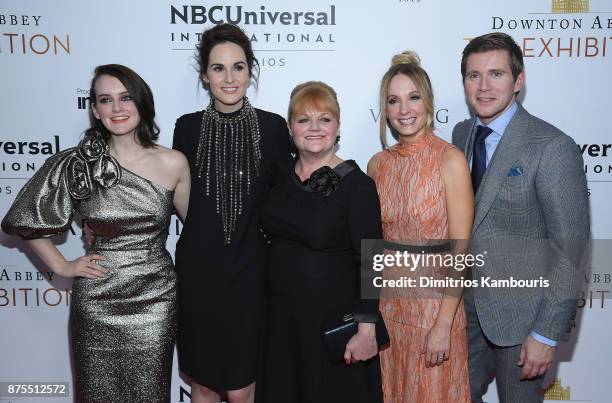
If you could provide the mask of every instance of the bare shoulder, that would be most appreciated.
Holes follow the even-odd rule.
[[[171,170],[176,172],[179,170],[188,169],[188,162],[184,154],[179,151],[172,149],[159,145],[152,150],[152,154],[154,161],[164,167],[164,169]]]
[[[454,176],[458,174],[467,169],[469,172],[469,170],[466,158],[463,152],[456,147],[453,146],[446,150],[443,155],[442,168],[445,172],[449,174]]]
[[[464,153],[455,146],[449,148],[444,152],[441,168],[441,176],[447,193],[447,197],[453,198],[458,197],[462,198],[467,196],[470,200],[473,194],[471,176],[469,166]]]
[[[384,150],[373,155],[369,161],[367,165],[367,172],[368,176],[373,177],[376,175],[379,164],[384,154]]]

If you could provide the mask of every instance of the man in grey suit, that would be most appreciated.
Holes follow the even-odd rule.
[[[581,154],[573,140],[555,127],[529,114],[516,99],[525,81],[522,51],[510,36],[502,33],[491,33],[473,39],[464,49],[461,67],[466,99],[475,116],[456,125],[453,131],[453,143],[464,151],[471,167],[475,198],[475,220],[472,233],[473,253],[486,253],[486,265],[472,268],[471,278],[481,281],[478,288],[466,288],[465,303],[468,316],[469,367],[472,399],[475,403],[481,402],[490,382],[496,377],[500,402],[542,402],[543,375],[554,362],[557,341],[567,340],[576,311],[580,282],[580,263],[585,253],[590,232],[586,181]],[[485,278],[521,280],[519,286],[491,287]]]

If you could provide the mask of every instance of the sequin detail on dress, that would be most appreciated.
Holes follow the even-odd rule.
[[[108,269],[108,275],[97,279],[75,278],[71,291],[70,328],[74,356],[75,400],[80,403],[99,402],[170,402],[171,370],[177,322],[176,277],[171,256],[165,248],[173,205],[173,192],[127,170],[122,170],[98,142],[85,141],[77,148],[68,149],[50,157],[21,190],[1,224],[5,232],[28,238],[46,237],[68,230],[76,211],[86,220],[96,234],[96,240],[86,253],[103,255],[107,260],[98,263]]]
[[[232,234],[236,228],[239,216],[242,214],[244,201],[250,193],[253,179],[260,175],[262,154],[260,145],[261,139],[258,120],[256,112],[245,96],[242,108],[235,113],[222,114],[215,110],[213,97],[203,115],[196,157],[197,174],[200,179],[204,173],[206,177],[205,194],[211,196],[211,175],[214,175],[215,185],[214,193],[216,201],[217,214],[221,215],[223,227],[225,244],[231,243]],[[214,159],[215,172],[211,172],[211,159]]]

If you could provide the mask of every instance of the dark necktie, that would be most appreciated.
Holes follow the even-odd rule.
[[[473,145],[472,164],[472,168],[471,172],[473,188],[474,193],[476,193],[486,170],[486,154],[485,139],[491,134],[493,130],[486,126],[478,125]]]

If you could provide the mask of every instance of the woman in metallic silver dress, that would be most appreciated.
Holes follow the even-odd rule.
[[[172,359],[176,328],[176,278],[171,258],[165,247],[168,226],[174,207],[182,218],[186,216],[190,187],[189,165],[182,153],[155,144],[159,131],[154,121],[154,102],[150,88],[135,72],[122,65],[104,65],[96,68],[91,88],[90,126],[79,145],[53,155],[22,189],[2,222],[2,229],[9,234],[20,235],[56,274],[74,278],[70,319],[76,378],[76,401],[81,402],[168,402],[170,398]],[[84,255],[72,261],[63,256],[49,237],[67,230],[76,211],[83,216],[94,231],[95,240]]]

